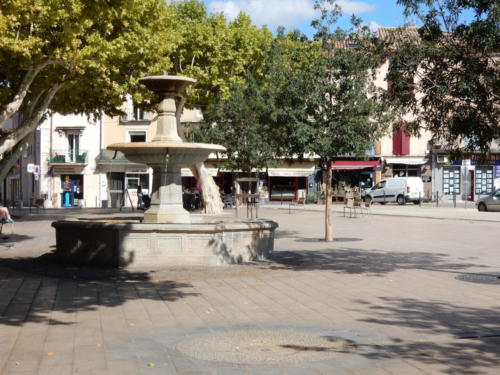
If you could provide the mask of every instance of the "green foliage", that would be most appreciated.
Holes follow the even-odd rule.
[[[328,168],[335,157],[350,154],[360,157],[365,156],[365,152],[373,147],[373,143],[385,133],[393,118],[390,105],[383,100],[381,93],[374,84],[376,70],[380,64],[380,57],[373,46],[375,39],[373,34],[357,19],[353,18],[353,30],[347,31],[338,29],[331,31],[339,13],[334,1],[316,1],[316,8],[322,12],[320,18],[313,23],[318,32],[314,37],[323,44],[325,52],[314,64],[314,85],[308,99],[308,118],[303,133],[309,134],[304,145],[304,151],[319,155],[324,167]]]
[[[267,54],[261,75],[247,73],[244,83],[233,83],[228,98],[210,107],[207,116],[208,123],[217,125],[204,127],[198,133],[198,140],[202,140],[222,144],[228,149],[228,163],[227,168],[249,172],[253,169],[261,170],[276,165],[278,158],[293,157],[299,139],[305,140],[306,135],[301,132],[306,116],[307,87],[311,85],[312,76],[306,74],[311,61],[322,55],[318,43],[311,42],[295,31],[286,34],[281,30],[267,52]]]
[[[174,25],[162,0],[112,0],[108,1],[62,0],[11,0],[2,2],[0,6],[0,75],[0,110],[14,98],[27,70],[45,62],[54,61],[41,72],[31,86],[26,103],[57,82],[64,84],[50,104],[50,109],[64,113],[78,113],[97,114],[101,111],[111,114],[116,114],[126,92],[133,91],[139,77],[148,72],[168,68],[169,62],[165,57],[173,48],[174,33],[168,32]],[[153,55],[151,51],[164,51]]]
[[[492,141],[500,138],[499,65],[498,55],[500,43],[500,6],[497,0],[445,0],[438,3],[419,0],[398,0],[400,4],[404,5],[406,14],[420,17],[424,25],[418,30],[418,38],[400,38],[396,33],[386,40],[387,50],[397,64],[395,69],[390,70],[389,78],[393,83],[393,89],[388,93],[391,100],[412,113],[415,121],[410,124],[414,132],[422,128],[430,130],[438,142],[445,142],[451,152],[480,150],[488,153]],[[408,82],[412,83],[412,90],[408,90]]]
[[[315,22],[319,32],[312,42],[295,31],[286,33],[281,28],[268,52],[262,76],[248,74],[245,84],[233,85],[228,99],[213,107],[213,115],[208,117],[209,123],[218,125],[204,127],[200,133],[202,139],[225,145],[228,149],[228,163],[230,168],[247,171],[269,167],[275,164],[277,159],[301,158],[305,153],[319,155],[323,166],[327,167],[336,156],[350,154],[364,156],[366,151],[373,147],[373,142],[382,136],[393,119],[391,108],[384,100],[374,84],[374,70],[380,65],[380,56],[373,47],[374,37],[367,28],[361,27],[359,20],[354,19],[354,29],[351,33],[339,29],[332,33],[330,29],[337,16],[337,8],[333,7],[321,13],[323,17]],[[327,6],[322,2],[318,2],[317,7]]]
[[[171,7],[175,12],[179,26],[179,33],[176,40],[176,48],[169,56],[173,63],[171,74],[185,75],[197,79],[198,83],[190,91],[186,106],[200,108],[205,112],[210,105],[228,97],[231,85],[245,82],[245,74],[249,73],[258,76],[262,73],[264,59],[273,39],[271,32],[266,28],[258,28],[252,24],[250,18],[242,13],[235,20],[228,22],[223,14],[207,14],[204,4],[197,0],[173,2]]]

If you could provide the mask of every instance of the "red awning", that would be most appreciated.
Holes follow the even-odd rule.
[[[375,168],[379,166],[379,162],[378,160],[372,161],[363,161],[355,160],[353,161],[336,161],[332,162],[332,169],[335,170],[356,170],[368,168]]]

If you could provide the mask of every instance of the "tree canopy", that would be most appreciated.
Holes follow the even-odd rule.
[[[273,39],[272,33],[265,27],[259,28],[252,24],[251,19],[241,12],[233,21],[228,21],[222,13],[209,14],[204,4],[197,0],[190,0],[179,2],[173,2],[171,6],[175,13],[177,21],[180,25],[176,40],[176,47],[168,56],[172,63],[171,73],[195,78],[198,82],[190,91],[186,106],[199,108],[206,112],[210,105],[228,97],[231,85],[244,82],[247,72],[258,76],[262,72],[264,59]]]
[[[196,135],[198,140],[224,144],[227,148],[228,162],[226,168],[246,172],[254,170],[263,170],[276,165],[279,159],[292,157],[298,144],[294,139],[301,136],[299,123],[304,123],[306,117],[307,87],[311,85],[313,77],[307,74],[309,64],[322,54],[319,44],[308,40],[295,31],[288,33],[280,30],[268,49],[261,70],[257,73],[246,72],[244,82],[236,82],[230,87],[229,96],[212,105],[207,112],[207,124],[199,129]]]
[[[161,0],[111,0],[106,2],[78,0],[11,0],[0,3],[0,125],[3,131],[0,135],[0,155],[6,156],[6,152],[12,151],[9,157],[5,157],[0,161],[0,175],[4,177],[26,145],[37,125],[49,110],[65,113],[83,113],[98,116],[101,111],[111,115],[118,114],[126,93],[132,91],[139,78],[148,72],[157,72],[169,67],[168,52],[174,47],[175,30],[172,17],[169,17],[169,10]],[[6,120],[18,113],[22,121],[18,127],[10,131],[5,130]]]
[[[399,4],[405,6],[405,13],[419,18],[422,23],[415,38],[410,38],[404,29],[395,29],[385,41],[388,54],[394,63],[388,77],[393,83],[393,88],[388,93],[392,101],[398,104],[414,116],[414,121],[409,123],[410,129],[417,133],[422,128],[430,130],[434,134],[435,142],[445,145],[450,152],[464,152],[478,151],[489,152],[492,141],[500,139],[500,86],[499,81],[500,69],[498,56],[500,43],[500,3],[494,0],[443,0],[438,2],[421,0],[398,0]]]

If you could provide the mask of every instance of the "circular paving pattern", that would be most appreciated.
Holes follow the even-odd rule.
[[[177,350],[189,356],[203,360],[244,364],[283,363],[296,363],[328,360],[356,351],[356,345],[351,341],[339,337],[329,336],[323,336],[309,332],[282,330],[239,330],[230,332],[218,333],[184,340],[177,345]]]

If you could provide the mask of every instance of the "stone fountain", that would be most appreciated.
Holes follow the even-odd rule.
[[[260,219],[243,219],[197,215],[192,215],[183,208],[182,197],[181,169],[206,160],[211,152],[225,152],[224,146],[209,144],[184,142],[178,135],[176,113],[176,99],[184,95],[187,88],[197,81],[186,77],[162,75],[143,77],[140,81],[159,98],[156,136],[149,142],[111,144],[108,149],[123,152],[129,161],[150,166],[153,170],[153,183],[150,208],[145,212],[143,220],[138,221],[102,220],[86,220],[58,221],[51,224],[56,230],[56,256],[62,261],[70,264],[115,267],[162,267],[174,265],[216,265],[237,263],[265,258],[273,251],[275,229],[279,225],[272,221]]]

